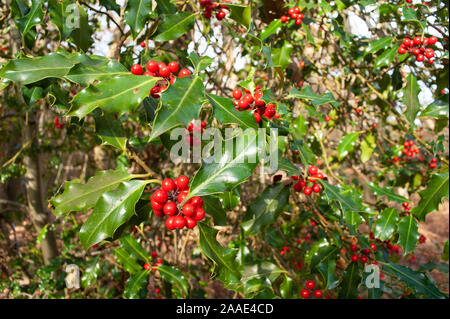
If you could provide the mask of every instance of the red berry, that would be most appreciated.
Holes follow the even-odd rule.
[[[350,250],[353,252],[355,252],[359,250],[358,246],[353,244],[350,246]]]
[[[305,195],[309,196],[310,195],[312,194],[312,188],[308,186],[306,187],[305,187],[303,191]]]
[[[235,89],[232,94],[234,99],[239,100],[242,96],[242,91],[239,89]]]
[[[194,214],[193,218],[195,221],[199,221],[203,219],[205,215],[205,211],[201,208],[197,208],[195,212],[195,216]]]
[[[177,202],[181,204],[187,196],[187,193],[183,192],[181,192],[177,197]]]
[[[419,243],[423,244],[424,243],[426,242],[426,237],[423,235],[422,234],[419,238]]]
[[[167,201],[168,196],[166,192],[165,191],[160,189],[161,190],[158,190],[152,195],[155,202],[156,202],[162,205],[163,204]]]
[[[146,265],[145,263],[143,268],[146,270],[148,270],[152,267],[150,265],[146,263]]]
[[[255,112],[254,115],[256,121],[258,124],[261,120],[261,115],[259,113]]]
[[[313,290],[315,286],[315,282],[313,280],[310,280],[306,281],[306,287],[311,290]]]
[[[297,25],[301,25],[302,21],[302,19],[296,19],[295,24]]]
[[[242,99],[240,100],[239,100],[238,104],[239,108],[244,109],[248,107],[248,103],[247,100],[243,99]]]
[[[159,294],[160,293],[160,289],[158,288],[156,288],[155,291],[156,294]]]
[[[164,191],[169,192],[174,190],[176,186],[173,180],[169,178],[165,178],[167,179],[164,179],[161,185],[161,187]]]
[[[411,39],[409,38],[405,38],[402,43],[405,47],[408,47],[413,45],[413,43]]]
[[[312,187],[313,192],[318,193],[321,191],[321,186],[318,184],[314,184]]]
[[[97,244],[95,244],[91,246],[93,247],[91,248],[96,248],[100,245]]]
[[[203,205],[203,199],[201,197],[197,196],[196,196],[192,198],[190,202],[192,202],[190,203],[196,207],[202,207]]]
[[[216,17],[219,21],[223,19],[224,17],[225,19],[226,13],[223,11],[219,11],[216,15]]]
[[[373,251],[376,251],[377,250],[377,246],[375,244],[371,244],[370,246]]]
[[[174,74],[177,72],[178,72],[179,68],[179,64],[175,61],[171,61],[168,65],[168,67],[171,73]]]
[[[180,71],[178,75],[179,78],[185,77],[191,75],[190,71],[187,69],[184,69],[180,70]]]
[[[180,175],[175,181],[176,187],[177,185],[178,190],[183,190],[187,188],[189,183],[189,178],[183,175]]]
[[[175,229],[176,225],[175,227],[175,218],[178,216],[171,216],[166,219],[165,224],[167,228],[167,229],[171,230]]]
[[[431,49],[426,49],[425,54],[425,56],[429,59],[430,59],[435,56],[434,51]]]
[[[151,89],[150,94],[153,98],[158,99],[160,96],[160,94],[159,94],[161,90],[161,88],[157,86],[156,86]]]
[[[370,254],[371,250],[370,252],[370,249],[366,248],[362,250],[362,253],[366,255]]]
[[[163,210],[164,214],[168,215],[169,216],[173,216],[177,214],[178,210],[176,203],[172,202],[173,201],[169,201],[164,205]]]
[[[310,296],[310,292],[306,289],[302,289],[300,293],[302,298],[306,299],[307,298]]]
[[[188,217],[192,217],[195,214],[196,208],[195,206],[189,203],[188,203],[184,205],[182,211],[184,215]]]
[[[318,172],[318,168],[315,166],[310,166],[308,170],[308,171],[310,175],[315,176]]]
[[[324,293],[320,290],[318,290],[314,291],[314,293],[315,297],[320,298],[322,298],[323,294]]]
[[[402,206],[405,208],[409,207],[409,203],[408,202],[404,202],[403,201]]]
[[[357,262],[359,258],[358,255],[355,254],[351,256],[352,263],[353,262]]]
[[[305,184],[305,182],[304,181],[300,181],[298,182],[294,185],[294,189],[296,192],[300,192],[303,188]]]
[[[131,68],[131,73],[135,75],[142,75],[143,71],[142,66],[138,64],[134,64]]]
[[[146,44],[143,40],[140,44],[140,45],[142,48],[146,47]]]
[[[416,58],[416,61],[420,62],[424,61],[425,57],[423,54],[418,54]]]
[[[280,19],[282,23],[286,23],[289,19],[287,16],[283,15],[282,15]]]
[[[151,60],[147,63],[146,67],[147,71],[155,73],[159,71],[158,63],[156,61],[152,60]]]
[[[436,168],[437,166],[437,164],[435,163],[430,163],[429,166],[431,168]]]
[[[183,216],[175,216],[174,222],[173,222],[176,229],[182,229],[186,224],[185,220]]]
[[[367,256],[363,255],[360,257],[360,261],[363,263],[366,263],[368,260]]]
[[[153,209],[154,214],[158,217],[160,218],[164,217],[164,214],[162,210],[159,210]]]
[[[430,45],[434,45],[437,41],[438,40],[437,37],[433,36],[428,39],[428,44]]]
[[[190,229],[194,228],[196,226],[197,222],[193,218],[189,217],[185,217],[186,225],[187,228]]]
[[[415,37],[413,41],[414,45],[416,45],[416,46],[421,44],[422,42],[422,41],[421,37]]]
[[[432,163],[436,163],[437,161],[437,159],[436,158],[432,158],[431,161]]]
[[[170,76],[171,72],[169,68],[166,66],[164,66],[159,69],[159,74],[163,77],[165,78]]]

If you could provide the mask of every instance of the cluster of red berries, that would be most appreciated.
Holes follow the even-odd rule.
[[[315,283],[313,280],[310,280],[306,281],[305,285],[307,289],[302,289],[300,293],[301,297],[305,299],[309,297],[311,293],[310,292],[311,290],[312,292],[315,287]],[[313,293],[316,298],[321,298],[323,297],[323,293],[319,288],[317,291],[316,289]]]
[[[187,137],[187,141],[191,147],[192,146],[194,145],[196,146],[200,144],[201,143],[200,139],[196,138],[193,137],[194,131],[197,132],[203,133],[204,129],[207,125],[207,123],[203,121],[199,123],[201,124],[199,125],[195,125],[193,120],[189,125],[187,129],[189,133],[189,134]]]
[[[425,60],[425,56],[428,60],[428,64],[432,64],[434,61],[433,57],[435,56],[434,50],[431,48],[426,48],[427,46],[434,45],[437,41],[437,37],[433,36],[429,38],[423,38],[418,36],[413,39],[405,38],[402,43],[398,49],[398,54],[402,55],[406,53],[412,54],[416,57],[416,61],[421,62]]]
[[[64,123],[59,121],[59,117],[55,117],[54,120],[54,125],[56,129],[61,129],[63,127]]]
[[[285,15],[282,15],[280,19],[282,23],[286,23],[291,19],[295,20],[295,24],[298,25],[300,25],[304,16],[301,12],[299,7],[293,7],[288,10],[289,17]]]
[[[414,160],[412,159],[416,159],[421,162],[423,161],[423,157],[420,155],[420,149],[413,146],[415,141],[411,140],[410,141],[406,141],[403,143],[403,147],[402,154],[406,156],[407,157],[403,158],[403,162],[405,162],[409,159]],[[393,156],[392,161],[394,163],[398,163],[401,159],[397,156]]]
[[[156,263],[153,267],[149,264],[148,263],[144,264],[143,268],[146,270],[153,269],[151,270],[156,270],[158,266],[162,264],[162,259],[158,258],[157,259],[157,255],[156,251],[153,251],[151,256],[153,260],[154,259],[156,258]]]
[[[205,216],[205,212],[202,207],[203,205],[203,201],[201,197],[197,196],[192,198],[184,204],[182,208],[179,206],[185,199],[189,191],[189,178],[181,174],[177,179],[173,180],[169,178],[164,179],[161,185],[161,189],[156,190],[151,197],[151,205],[156,216],[161,218],[167,215],[168,217],[165,222],[166,227],[170,230],[177,229],[181,229],[185,227],[191,229],[195,227],[198,221],[202,220]]]
[[[310,196],[313,192],[315,193],[319,193],[322,191],[322,187],[320,184],[316,183],[317,179],[324,179],[324,177],[323,173],[319,171],[319,169],[315,166],[311,166],[308,168],[308,172],[309,176],[306,181],[302,179],[301,180],[301,176],[292,176],[290,177],[294,180],[298,180],[298,182],[294,185],[294,189],[296,192],[300,192],[303,190],[304,195]]]
[[[404,209],[404,212],[403,213],[407,216],[409,216],[411,208],[409,203],[407,202],[403,202],[402,205]]]
[[[160,81],[151,89],[150,94],[153,98],[160,98],[160,93],[166,90],[168,85],[167,82],[168,80],[172,85],[175,81],[176,77],[180,78],[191,75],[190,71],[188,69],[184,68],[179,71],[179,65],[177,61],[172,61],[167,65],[163,62],[159,63],[151,59],[146,66],[146,73],[140,64],[134,64],[131,68],[131,73],[135,75],[142,75],[154,77],[161,77],[165,80]],[[175,74],[178,72],[177,77]]]
[[[215,16],[216,16],[217,20],[221,21],[222,20],[226,17],[226,13],[223,9],[228,10],[230,8],[225,5],[217,3],[213,3],[213,1],[211,0],[200,0],[200,6],[204,8],[203,16],[207,19],[211,19],[213,10],[218,11]],[[225,0],[221,2],[230,2]]]
[[[276,105],[272,103],[266,104],[266,102],[261,99],[263,95],[260,85],[258,85],[254,94],[251,94],[250,90],[246,89],[244,90],[246,94],[244,96],[240,89],[235,89],[232,94],[234,99],[233,103],[237,110],[239,111],[243,110],[248,111],[253,111],[254,116],[257,123],[261,121],[262,116],[266,117],[269,121],[273,118],[280,118],[279,114],[277,114],[276,109]]]
[[[289,247],[285,246],[284,246],[282,251],[280,251],[280,255],[284,256],[285,254],[290,252],[291,251]]]
[[[362,249],[360,255],[357,254],[353,254],[351,257],[352,262],[358,262],[359,259],[362,263],[367,263],[372,252],[374,252],[377,250],[377,246],[374,243],[370,244],[370,249],[368,248]],[[350,251],[354,253],[360,251],[360,246],[354,243],[350,245]]]

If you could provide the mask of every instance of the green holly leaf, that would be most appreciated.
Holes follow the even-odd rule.
[[[293,279],[285,275],[283,279],[283,281],[280,285],[280,294],[283,299],[287,299],[294,298],[295,295],[298,294],[298,293],[295,288],[295,283]]]
[[[179,290],[175,293],[182,298],[187,298],[189,295],[189,284],[183,273],[177,267],[171,266],[162,265],[157,268],[161,276],[162,280],[170,283]]]
[[[113,117],[108,115],[101,117],[95,117],[95,123],[96,133],[101,139],[104,145],[110,145],[117,148],[125,153],[126,149],[127,137],[123,131],[121,122],[117,120]]]
[[[142,268],[139,264],[136,258],[132,257],[130,257],[128,252],[123,248],[122,249],[121,247],[114,250],[114,253],[119,263],[123,266],[125,270],[131,274],[135,274],[141,271],[143,269]]]
[[[94,206],[101,195],[117,187],[122,182],[130,180],[137,177],[122,170],[110,170],[106,171],[101,171],[91,178],[84,184],[77,179],[67,182],[63,193],[51,199],[50,202],[54,207],[53,212],[55,216],[60,217],[74,211],[84,211]]]
[[[42,23],[44,17],[44,13],[42,9],[43,5],[42,0],[32,0],[30,9],[26,15],[21,18],[16,20],[16,24],[21,34],[23,39],[33,27],[37,25]]]
[[[351,195],[346,191],[336,186],[331,185],[324,180],[319,180],[324,187],[324,193],[328,199],[328,201],[336,201],[342,209],[345,212],[349,211],[358,212],[362,211],[361,207],[354,201]]]
[[[56,25],[59,31],[60,35],[60,40],[64,40],[69,37],[73,30],[73,26],[67,23],[68,14],[70,14],[70,8],[74,8],[69,6],[73,3],[68,0],[48,0],[48,10],[51,22]]]
[[[117,229],[135,214],[135,206],[141,195],[148,181],[137,180],[123,182],[115,189],[102,194],[89,217],[80,229],[80,237],[82,245],[86,249],[109,237],[112,237]]]
[[[339,279],[336,274],[336,263],[337,255],[339,251],[338,247],[331,245],[324,245],[326,246],[321,246],[318,250],[312,257],[310,267],[312,271],[319,272],[322,276],[325,283],[325,287],[322,287],[327,290],[333,289],[338,285]]]
[[[442,119],[449,118],[449,94],[445,94],[437,99],[432,104],[428,105],[426,109],[422,112],[421,111],[420,117],[430,117],[438,119]]]
[[[163,14],[163,22],[158,25],[157,34],[153,41],[163,42],[176,39],[182,36],[186,33],[193,28],[195,21],[195,13],[185,12],[180,12],[173,14]]]
[[[124,291],[124,296],[129,299],[142,299],[146,297],[148,293],[147,289],[149,277],[149,270],[143,270],[138,273],[131,275],[127,281]]]
[[[315,155],[309,147],[301,140],[295,140],[294,143],[295,148],[298,150],[301,161],[304,165],[312,164],[316,162],[316,157]]]
[[[211,196],[205,196],[204,198],[203,196],[204,206],[204,210],[213,218],[214,222],[215,225],[220,226],[226,226],[227,224],[226,216],[226,212],[223,208],[218,198]]]
[[[391,47],[393,48],[386,49],[381,55],[377,57],[374,64],[373,71],[374,71],[378,68],[391,65],[395,58],[398,54],[397,51],[398,47]]]
[[[249,294],[272,288],[272,283],[281,275],[287,273],[286,271],[281,269],[274,264],[269,262],[262,262],[262,263],[244,266],[241,281],[243,285],[243,289],[245,294]]]
[[[355,133],[350,133],[345,135],[339,143],[338,146],[337,151],[338,155],[338,159],[341,160],[346,157],[349,153],[353,151],[355,145],[360,133],[358,132],[353,132]]]
[[[239,285],[240,283],[241,274],[238,269],[236,258],[237,250],[223,247],[217,242],[216,238],[218,231],[208,226],[202,222],[198,222],[199,236],[199,244],[203,252],[214,264],[214,271],[217,275],[217,277],[227,285]]]
[[[383,241],[390,239],[394,234],[397,224],[399,216],[398,211],[394,208],[387,208],[379,215],[375,223],[374,234],[375,238],[379,239]]]
[[[248,30],[250,28],[251,20],[251,6],[245,6],[227,3],[221,3],[226,6],[230,9],[230,13],[227,17],[235,21],[239,24],[243,26]]]
[[[424,273],[416,271],[404,266],[396,264],[392,264],[388,262],[381,262],[380,260],[379,264],[381,265],[384,272],[396,277],[399,280],[407,284],[407,286],[414,290],[416,292],[424,295],[429,298],[436,299],[441,299],[448,298],[448,296],[441,292],[430,280]]]
[[[206,94],[206,96],[211,103],[213,107],[214,113],[215,118],[222,124],[237,124],[241,128],[245,130],[247,128],[258,128],[258,125],[253,115],[249,112],[240,112],[235,109],[233,103],[230,99],[221,97],[213,94]]]
[[[142,248],[141,244],[134,239],[133,236],[128,234],[128,235],[121,236],[120,240],[120,244],[121,248],[125,250],[128,254],[128,258],[138,259],[145,263],[149,263],[150,259],[150,257],[147,252],[144,248]]]
[[[51,53],[42,57],[32,58],[22,58],[11,60],[0,70],[0,77],[8,79],[12,81],[18,82],[24,85],[36,82],[48,78],[63,78],[74,65],[76,63],[71,59],[57,53]]]
[[[237,187],[232,190],[219,195],[220,201],[221,199],[222,207],[227,211],[232,211],[236,206],[240,204],[240,197],[241,195]]]
[[[209,158],[205,159],[200,169],[196,174],[191,184],[189,193],[186,200],[194,196],[201,196],[221,193],[232,189],[250,177],[258,162],[258,153],[261,147],[257,142],[258,138],[258,134],[253,131],[251,132],[245,132],[232,139],[236,149],[234,153],[233,148],[227,147],[222,150],[221,158]],[[217,154],[211,156],[217,156]]]
[[[410,216],[402,218],[398,224],[399,242],[402,245],[405,255],[412,251],[416,248],[418,240],[420,236],[418,229],[418,224],[415,218],[411,214]]]
[[[278,47],[272,48],[271,54],[271,58],[273,63],[273,66],[280,67],[284,69],[290,64],[291,60],[290,56],[292,52],[293,48],[292,44],[288,41],[284,41],[282,46]]]
[[[78,10],[72,13],[78,15],[76,21],[77,25],[74,26],[70,37],[77,46],[80,49],[86,52],[94,42],[93,37],[93,30],[89,23],[89,18],[87,13],[83,6],[77,5]]]
[[[301,175],[301,173],[299,169],[286,158],[282,158],[282,160],[278,162],[278,169],[281,170],[285,171],[288,175],[288,176],[292,176],[293,175],[297,176]],[[267,165],[269,165],[268,162]]]
[[[138,35],[144,28],[147,21],[152,11],[152,0],[128,0],[127,5],[125,9],[124,17],[125,23],[129,25],[132,31],[133,39],[135,39]]]
[[[128,74],[127,75],[117,76],[107,79],[95,85],[91,85],[77,94],[72,101],[72,105],[68,115],[83,118],[97,108],[101,108],[106,113],[116,113],[120,116],[127,112],[135,110],[149,93],[156,83],[161,78],[157,78],[146,76],[139,76]]]
[[[267,187],[256,199],[249,207],[246,220],[241,225],[247,235],[250,235],[259,233],[266,227],[276,221],[276,220],[283,209],[288,203],[290,192],[288,187],[281,183],[279,183]]]
[[[419,192],[421,199],[418,205],[412,209],[412,214],[417,217],[420,221],[424,221],[427,214],[438,209],[439,204],[441,203],[443,198],[449,198],[449,171],[446,172],[433,174],[429,180],[427,186],[427,188]]]
[[[445,242],[443,252],[441,256],[441,259],[447,261],[449,260],[449,240],[445,240],[447,241]]]
[[[398,203],[409,202],[407,201],[409,200],[402,196],[395,193],[391,188],[387,187],[381,187],[377,185],[372,182],[366,182],[366,184],[371,190],[375,196],[381,197],[385,197],[390,201],[396,202]]]
[[[361,143],[361,159],[362,163],[363,163],[367,162],[370,158],[377,145],[376,144],[375,138],[373,134],[369,133]]]
[[[100,81],[109,79],[116,76],[129,75],[130,73],[123,65],[118,62],[114,60],[99,56],[91,55],[92,56],[84,55],[80,62],[71,68],[65,77],[69,80],[82,86],[86,86],[96,81]]]
[[[322,95],[318,95],[311,90],[310,86],[305,86],[300,92],[298,89],[294,88],[293,87],[289,94],[290,95],[286,98],[298,98],[308,100],[310,100],[315,107],[317,107],[328,103],[335,107],[339,106],[341,103],[335,100],[334,95],[333,97],[332,93],[328,92]]]
[[[302,140],[306,134],[308,129],[308,122],[302,114],[300,113],[293,123],[291,124],[291,128],[290,128],[293,135],[296,140]]]
[[[358,287],[361,282],[361,276],[358,264],[352,261],[345,270],[344,275],[342,281],[339,286],[339,290],[338,297],[340,299],[355,299],[358,294]]]
[[[87,262],[87,266],[83,272],[83,277],[82,275],[81,281],[82,285],[85,289],[93,284],[97,279],[100,273],[101,267],[100,260],[100,256],[98,256],[94,258]]]
[[[188,57],[195,69],[194,74],[197,74],[202,71],[206,69],[213,61],[214,60],[207,56],[199,57],[193,50],[189,55]]]
[[[404,19],[402,20],[406,22],[410,22],[410,21],[418,23],[422,29],[425,29],[427,25],[427,22],[425,21],[420,20],[417,15],[418,11],[417,9],[410,8],[406,6],[405,5],[402,9],[403,17]]]
[[[386,50],[390,45],[392,42],[393,37],[392,36],[389,36],[378,39],[379,40],[369,42],[369,43],[364,52],[364,56],[368,55],[366,54],[371,54],[376,52],[382,49]]]
[[[273,35],[277,35],[282,29],[282,24],[280,19],[274,19],[269,25],[263,29],[260,35],[260,37],[259,39],[263,42],[268,38]]]
[[[415,76],[411,72],[408,76],[406,80],[407,82],[405,87],[403,90],[403,103],[405,104],[406,108],[405,116],[412,126],[413,125],[417,114],[420,109],[420,105],[419,101],[418,96],[421,90],[418,84]]]
[[[157,5],[156,9],[159,14],[171,14],[176,13],[177,9],[175,5],[169,0],[157,0]]]

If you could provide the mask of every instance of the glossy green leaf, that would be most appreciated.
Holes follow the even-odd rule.
[[[149,277],[149,270],[142,270],[141,272],[131,275],[127,281],[124,292],[124,296],[129,299],[141,299],[146,297],[148,293],[147,289]]]
[[[263,42],[268,38],[273,35],[277,35],[282,29],[282,24],[280,19],[274,19],[268,26],[263,29],[260,35],[260,40]]]
[[[195,69],[194,74],[197,74],[202,71],[206,69],[213,61],[214,60],[207,56],[199,57],[193,50],[189,55],[188,57]]]
[[[350,152],[352,152],[355,146],[357,140],[359,136],[359,132],[353,132],[355,133],[350,133],[344,136],[340,142],[339,142],[337,150],[338,158],[340,160],[341,160],[347,156]]]
[[[150,258],[150,257],[147,252],[144,248],[142,248],[141,244],[134,239],[133,236],[128,234],[129,235],[125,235],[120,238],[120,242],[121,248],[125,250],[129,255],[129,257],[138,259],[145,263],[149,262]]]
[[[329,103],[330,104],[335,107],[339,106],[341,103],[335,100],[334,95],[333,97],[332,93],[328,92],[322,95],[319,95],[315,93],[311,90],[310,86],[305,86],[300,92],[298,89],[294,88],[290,91],[288,98],[298,98],[307,100],[311,101],[314,106],[317,107],[321,105]]]
[[[223,150],[220,159],[212,158],[205,159],[200,169],[196,174],[191,184],[189,193],[186,200],[194,196],[201,196],[220,193],[230,190],[246,180],[252,173],[258,162],[258,157],[259,147],[257,141],[259,136],[253,131],[249,131],[241,134],[233,140],[236,150],[234,151],[228,147]]]
[[[56,25],[59,31],[60,35],[60,40],[64,40],[69,37],[73,30],[73,26],[69,23],[67,23],[68,16],[71,12],[73,7],[67,7],[73,3],[68,0],[48,0],[48,10],[51,22]]]
[[[345,192],[340,188],[336,186],[331,185],[324,180],[320,180],[324,187],[324,193],[327,197],[329,201],[336,201],[344,212],[349,211],[358,212],[362,210],[356,202],[352,199],[351,195]]]
[[[408,75],[406,81],[406,85],[403,91],[403,103],[406,107],[405,116],[412,126],[414,122],[417,114],[420,109],[420,105],[419,101],[418,96],[421,90],[418,84],[416,77],[412,73]]]
[[[82,285],[85,289],[94,283],[97,279],[100,273],[101,267],[100,261],[100,257],[98,256],[94,258],[87,262],[87,266],[83,272],[83,277],[82,275],[81,281]]]
[[[171,266],[162,265],[157,268],[159,273],[160,273],[162,279],[170,283],[176,287],[183,298],[187,298],[189,294],[189,284],[183,273],[178,268]]]
[[[123,65],[118,62],[114,60],[105,58],[100,56],[90,56],[84,55],[80,62],[71,68],[65,77],[69,80],[78,84],[82,86],[86,86],[96,81],[106,80],[112,77],[125,75],[129,75],[130,73]]]
[[[112,237],[117,228],[127,221],[135,212],[135,206],[141,195],[147,183],[146,181],[138,180],[129,181],[123,182],[115,189],[102,194],[89,217],[80,229],[80,237],[82,245],[86,249],[95,244],[109,237]]]
[[[288,66],[291,61],[291,57],[290,56],[292,52],[293,48],[292,44],[288,41],[284,41],[282,46],[273,48],[272,47],[271,56],[274,66],[280,67],[284,69]]]
[[[316,156],[315,155],[312,151],[307,145],[307,144],[300,140],[297,140],[293,142],[296,149],[299,153],[298,153],[301,159],[301,162],[305,165],[310,164],[314,164],[316,160]]]
[[[379,39],[375,41],[370,41],[364,52],[364,56],[371,53],[374,53],[382,49],[387,49],[390,45],[392,42],[393,37],[392,36],[388,36]]]
[[[129,111],[134,111],[149,93],[152,87],[154,87],[159,78],[144,76],[129,75],[116,76],[105,80],[95,85],[91,85],[77,94],[72,101],[72,106],[68,115],[83,118],[97,108],[101,108],[106,113],[116,113],[120,116]]]
[[[363,163],[367,162],[370,158],[377,145],[376,144],[375,138],[373,134],[369,133],[364,139],[361,143],[361,159],[362,163]]]
[[[259,233],[266,227],[276,221],[280,213],[286,205],[287,205],[290,193],[289,189],[283,183],[279,183],[267,187],[256,199],[249,207],[248,215],[249,219],[242,223],[241,226],[247,235]]]
[[[153,122],[150,140],[152,140],[171,129],[178,126],[183,125],[187,127],[193,120],[198,118],[204,97],[204,87],[202,81],[198,76],[191,80],[188,76],[183,78],[178,78],[174,84],[167,91],[162,94],[161,100],[162,106],[159,110]]]
[[[163,20],[158,26],[157,35],[154,39],[154,41],[162,42],[176,39],[182,36],[186,33],[193,28],[195,20],[195,13],[187,12],[180,12],[173,14],[167,14],[163,15]]]
[[[298,293],[295,288],[295,283],[293,279],[288,276],[285,275],[283,279],[283,281],[280,285],[280,293],[282,298],[287,299],[295,297],[296,293],[297,295]]]
[[[448,298],[448,296],[441,292],[430,280],[424,273],[418,272],[404,266],[385,262],[379,262],[382,267],[383,271],[396,277],[401,281],[406,283],[408,287],[409,287],[418,293],[425,295],[429,298],[438,299]]]
[[[58,53],[51,53],[42,57],[32,58],[22,58],[11,60],[0,70],[0,77],[8,79],[20,83],[24,85],[39,81],[43,79],[55,77],[56,78],[63,78],[66,74],[74,65],[74,61]]]
[[[159,14],[171,14],[176,13],[177,9],[177,7],[170,1],[172,0],[157,0],[157,5],[156,9]]]
[[[77,46],[77,47],[85,52],[89,49],[94,42],[93,37],[93,30],[89,23],[89,19],[88,14],[83,6],[78,5],[77,7],[78,9],[72,14],[78,15],[76,21],[77,25],[74,26],[70,37]]]
[[[96,134],[102,139],[103,145],[110,145],[117,148],[122,151],[126,150],[127,137],[123,131],[121,122],[117,120],[111,116],[107,115],[102,117],[96,117],[95,120]]]
[[[43,0],[32,0],[31,4],[31,8],[25,16],[21,18],[16,20],[16,24],[23,38],[24,38],[29,31],[35,26],[42,23],[44,18],[43,5]]]
[[[449,94],[445,94],[426,107],[426,108],[422,113],[421,111],[420,117],[430,117],[438,119],[442,119],[449,118]]]
[[[128,0],[127,5],[125,9],[124,17],[125,23],[129,25],[132,31],[133,39],[135,39],[142,30],[143,30],[152,10],[152,0]]]
[[[115,188],[122,182],[135,178],[136,176],[121,170],[110,170],[106,171],[101,171],[91,178],[84,184],[77,179],[67,182],[63,193],[51,199],[50,203],[55,207],[53,212],[58,218],[73,211],[84,211],[94,206],[102,194]]]
[[[396,229],[399,216],[398,211],[394,208],[387,208],[379,215],[375,223],[374,237],[383,241],[390,239],[393,236]]]
[[[421,199],[418,205],[412,209],[412,214],[417,217],[420,221],[424,221],[427,214],[432,212],[438,210],[440,204],[443,198],[449,198],[449,173],[447,169],[447,172],[437,173],[433,174],[428,180],[427,188],[419,192]]]
[[[374,195],[380,197],[380,198],[385,197],[390,201],[392,201],[398,203],[409,202],[407,201],[409,200],[402,196],[395,193],[391,188],[387,187],[381,187],[372,182],[366,182],[366,184],[371,190]]]
[[[203,196],[204,205],[203,207],[206,213],[213,218],[214,222],[215,225],[220,226],[226,226],[227,224],[226,216],[226,212],[223,208],[218,198],[211,196],[205,196],[204,198]]]
[[[235,4],[225,3],[221,3],[227,6],[230,10],[230,12],[228,16],[227,17],[235,21],[239,24],[243,26],[247,29],[251,28],[250,27],[251,21],[251,6],[244,6]]]
[[[203,252],[214,264],[214,272],[217,273],[218,278],[228,284],[239,284],[240,282],[241,274],[236,263],[236,258],[237,250],[223,247],[217,242],[216,238],[218,231],[208,226],[202,222],[197,224],[199,229],[199,244]]]
[[[291,125],[291,130],[295,139],[300,140],[302,140],[306,134],[308,129],[308,122],[302,114],[300,113],[298,116]]]
[[[227,211],[231,211],[237,206],[240,204],[240,194],[239,189],[235,188],[232,190],[219,195],[220,199],[221,199],[222,207]]]
[[[441,259],[447,261],[449,260],[449,240],[447,239],[444,245],[443,254],[442,252]]]
[[[258,125],[253,115],[249,112],[240,112],[235,109],[233,103],[230,99],[221,97],[213,94],[206,94],[206,96],[213,106],[214,115],[221,124],[237,124],[241,128],[245,130],[247,128],[258,128]]]
[[[416,248],[418,240],[420,236],[418,229],[418,224],[414,216],[410,215],[409,216],[402,218],[398,224],[399,242],[403,248],[405,255],[412,251]]]
[[[281,269],[274,264],[269,262],[262,262],[262,263],[250,265],[246,265],[243,270],[242,275],[241,282],[243,283],[244,293],[248,294],[256,292],[267,289],[267,288],[271,289],[273,283],[278,277],[287,272]]]
[[[125,270],[131,274],[134,274],[139,272],[142,270],[142,266],[140,266],[136,258],[132,257],[131,258],[128,251],[127,251],[123,248],[117,248],[113,251],[118,261],[123,267]]]
[[[339,279],[336,273],[336,262],[337,256],[339,251],[337,247],[332,245],[326,245],[319,248],[317,252],[312,257],[310,267],[313,271],[319,272],[322,276],[325,285],[324,289],[328,290],[333,289],[338,285]]]
[[[352,261],[345,270],[344,275],[342,281],[339,286],[339,290],[338,297],[340,299],[355,299],[358,294],[358,287],[361,282],[361,276],[358,264]]]
[[[418,11],[416,8],[410,8],[406,6],[405,5],[402,9],[402,10],[404,21],[409,22],[415,22],[420,25],[421,29],[425,29],[427,24],[426,21],[421,21],[417,15]]]

